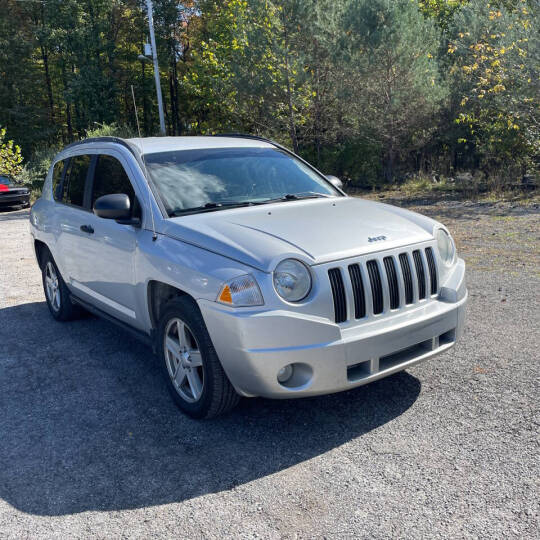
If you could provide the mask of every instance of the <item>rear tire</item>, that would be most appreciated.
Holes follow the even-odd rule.
[[[79,317],[81,313],[81,309],[72,303],[69,291],[58,269],[50,252],[47,250],[43,253],[42,268],[42,278],[44,291],[48,307],[51,314],[57,321],[66,321],[75,319]]]
[[[231,384],[222,367],[209,335],[201,313],[195,301],[185,296],[171,299],[165,307],[159,322],[157,336],[157,350],[169,391],[177,406],[188,415],[195,419],[211,418],[224,414],[236,406],[240,398]]]

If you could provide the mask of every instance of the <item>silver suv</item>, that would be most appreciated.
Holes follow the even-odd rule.
[[[83,308],[120,325],[151,345],[159,358],[172,396],[182,410],[196,418],[212,417],[233,407],[241,396],[292,398],[342,391],[382,378],[452,348],[462,331],[467,297],[464,262],[457,257],[454,243],[447,229],[436,221],[404,209],[346,196],[337,177],[327,177],[278,144],[250,136],[129,139],[95,138],[68,146],[56,157],[47,176],[42,195],[31,210],[31,231],[50,313],[60,322],[74,318]]]

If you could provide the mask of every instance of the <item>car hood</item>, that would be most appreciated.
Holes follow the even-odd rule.
[[[287,257],[295,257],[309,264],[318,264],[416,243],[432,239],[434,221],[421,215],[396,207],[352,197],[304,200],[189,215],[172,218],[165,221],[162,233],[177,239],[217,253],[264,271],[272,271],[279,261]]]

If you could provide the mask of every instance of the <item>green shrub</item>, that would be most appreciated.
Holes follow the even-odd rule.
[[[30,188],[34,199],[40,196],[44,182],[53,159],[62,148],[61,144],[48,147],[37,149],[28,161],[20,170],[16,176],[17,180]],[[128,138],[136,136],[129,126],[114,124],[102,124],[93,129],[87,131],[86,138],[97,137],[112,136],[124,138]]]
[[[96,128],[88,129],[86,133],[86,138],[113,136],[111,137],[130,138],[137,137],[136,132],[132,128],[132,127],[125,124],[118,124],[114,123],[108,124],[96,124]]]
[[[22,171],[22,162],[23,160],[20,146],[15,145],[13,140],[6,140],[6,128],[0,128],[0,174],[9,176],[11,177],[16,176]]]

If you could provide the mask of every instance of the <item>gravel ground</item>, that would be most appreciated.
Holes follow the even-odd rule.
[[[455,233],[462,254],[469,264],[470,300],[466,335],[452,352],[392,377],[344,394],[297,401],[246,400],[228,417],[201,423],[186,418],[172,405],[150,351],[110,324],[91,317],[68,324],[55,323],[48,313],[28,236],[28,211],[0,213],[0,534],[1,538],[164,537],[200,538],[205,537],[285,538],[328,537],[490,537],[539,538],[539,375],[539,208],[451,203],[422,206],[421,211],[442,218]]]

